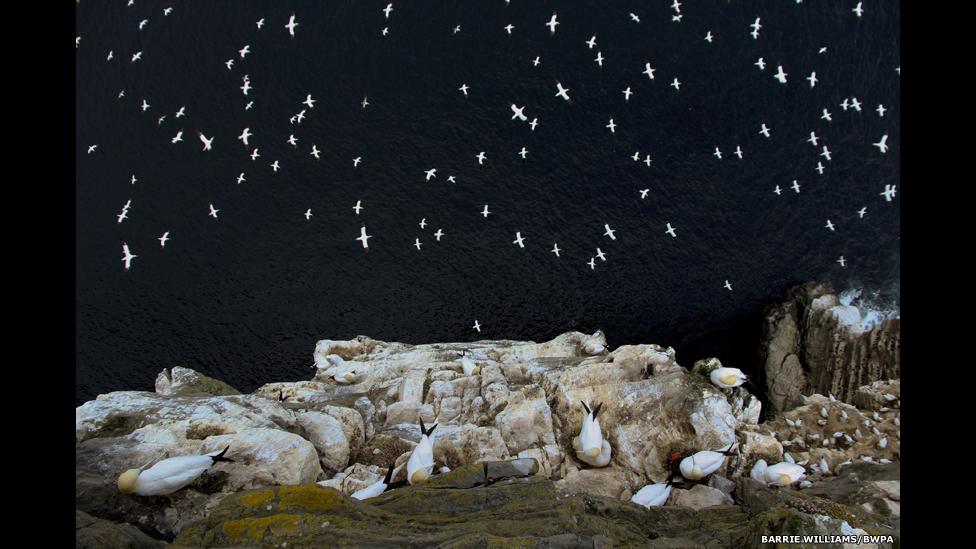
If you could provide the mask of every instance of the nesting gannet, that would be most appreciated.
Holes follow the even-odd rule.
[[[767,467],[765,471],[765,479],[768,484],[776,486],[787,486],[801,479],[805,474],[805,470],[802,466],[792,463],[786,462],[782,462]]]
[[[202,132],[198,132],[198,136],[203,144],[203,151],[207,151],[211,150],[212,143],[215,137],[207,138]]]
[[[596,35],[593,35],[589,40],[584,42],[587,46],[591,49],[596,46]]]
[[[887,140],[888,136],[886,133],[878,142],[873,144],[873,146],[878,147],[881,153],[886,153],[888,149]]]
[[[520,248],[524,248],[524,239],[518,231],[516,235],[516,240],[512,243],[519,245]]]
[[[611,229],[609,225],[605,223],[604,228],[605,226],[605,233],[602,234],[605,236],[609,236],[612,240],[616,240],[615,234],[615,231]]]
[[[778,65],[778,72],[773,77],[782,84],[787,84],[787,73],[784,72],[782,65]]]
[[[361,501],[375,497],[385,492],[391,481],[392,475],[395,468],[395,464],[391,464],[383,480],[374,483],[351,494],[351,497]],[[393,6],[391,3],[389,7]]]
[[[750,472],[750,477],[755,480],[766,484],[766,479],[765,474],[768,467],[767,462],[763,459],[759,459],[754,465]]]
[[[557,92],[555,96],[564,98],[566,101],[570,101],[570,98],[568,94],[569,89],[564,87],[561,82],[557,81]]]
[[[295,14],[293,13],[290,17],[288,23],[284,26],[288,30],[291,37],[294,38],[295,34],[295,30],[299,24],[295,19]]]
[[[554,243],[554,246],[552,250],[550,251],[553,253],[558,257],[559,257],[559,252],[561,251],[558,247],[557,243]]]
[[[473,328],[474,329],[480,333],[481,329],[481,325],[479,323],[477,319],[476,318]]]
[[[641,73],[648,75],[649,79],[651,80],[655,79],[653,73],[657,70],[652,68],[649,62],[645,62],[645,70]]]
[[[360,378],[355,370],[351,370],[330,376],[337,384],[344,385],[356,383]],[[331,356],[339,356],[337,355],[328,355]]]
[[[550,20],[545,25],[549,27],[552,36],[556,31],[556,27],[559,23],[557,20],[557,14],[554,12],[552,15]]]
[[[357,241],[361,241],[364,249],[368,248],[368,239],[373,237],[371,235],[367,235],[365,226],[361,226],[361,233],[360,237],[356,238]]]
[[[131,264],[131,260],[139,256],[132,254],[131,253],[127,244],[123,241],[123,253],[124,255],[122,259],[125,265],[125,270],[129,270]]]
[[[721,367],[711,371],[709,375],[711,382],[715,385],[721,388],[732,388],[740,386],[747,381],[747,376],[740,370],[736,368]]]
[[[644,486],[633,495],[630,501],[648,508],[654,506],[661,506],[665,504],[672,490],[671,481],[661,483],[655,483]]]
[[[433,454],[433,448],[429,437],[437,426],[436,422],[428,431],[421,418],[419,421],[422,435],[420,441],[411,453],[407,465],[407,475],[408,481],[411,485],[423,482],[430,476],[433,470],[434,463]]]
[[[609,463],[611,455],[611,448],[609,442],[603,438],[601,428],[597,417],[602,407],[602,402],[592,409],[584,402],[582,402],[585,412],[579,436],[573,438],[573,445],[578,459],[594,467],[604,467]]]
[[[670,222],[667,222],[666,225],[667,231],[666,229],[666,234],[668,234],[673,237],[676,237],[675,228],[671,226]]]
[[[165,247],[166,243],[169,239],[169,231],[166,231],[161,237],[157,239],[161,243],[161,247]]]
[[[720,452],[710,451],[700,451],[681,460],[679,467],[682,476],[690,480],[699,480],[717,471],[724,463],[726,456],[732,455],[732,447],[736,444],[733,442],[728,449]]]
[[[242,141],[245,146],[249,145],[248,139],[254,134],[251,134],[249,128],[244,128],[241,135],[237,137],[239,138],[238,139]]]
[[[117,486],[120,492],[127,494],[134,494],[142,496],[153,496],[170,494],[185,487],[196,479],[214,464],[220,462],[232,462],[234,460],[224,457],[229,447],[214,455],[181,456],[162,460],[146,470],[142,468],[127,470],[118,477]]]
[[[480,373],[480,368],[474,361],[469,358],[465,356],[465,352],[462,350],[460,360],[463,372],[467,376],[475,375]]]

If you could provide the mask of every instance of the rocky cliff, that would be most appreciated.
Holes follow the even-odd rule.
[[[722,365],[715,359],[701,360],[688,369],[676,363],[674,349],[653,345],[625,345],[609,351],[603,334],[568,333],[547,342],[502,341],[409,345],[360,337],[347,341],[319,341],[314,350],[316,369],[308,381],[271,383],[248,395],[184,367],[161,372],[154,392],[121,391],[102,395],[76,409],[76,498],[79,546],[152,547],[164,540],[182,547],[224,547],[249,545],[315,547],[332,540],[356,546],[382,546],[411,538],[422,544],[460,547],[515,543],[530,546],[674,545],[734,547],[750,544],[762,533],[840,533],[841,526],[897,535],[900,390],[897,379],[865,386],[852,394],[855,405],[817,394],[798,398],[799,406],[759,425],[760,401],[743,387],[720,390],[709,381],[709,371]],[[168,457],[215,452],[229,445],[233,463],[219,463],[186,488],[167,496],[143,497],[119,493],[115,482],[120,472]],[[665,480],[671,455],[724,448],[737,441],[737,451],[706,484],[675,488],[666,507],[647,509],[627,501],[642,485]],[[420,436],[417,420],[439,424],[432,438],[436,463],[454,470],[422,485],[395,489],[368,503],[351,500],[347,495],[382,478],[387,466],[397,464],[393,482],[405,479],[405,462]],[[613,453],[608,467],[594,468],[577,460],[572,444],[583,418],[581,401],[604,404],[599,417]],[[801,487],[773,490],[748,479],[749,471],[759,458],[771,463],[789,460],[805,465],[808,475]],[[482,464],[518,459],[534,464],[528,472],[493,480]],[[480,370],[467,376],[460,361],[462,351]],[[874,486],[856,478],[878,477],[885,483]],[[834,506],[840,492],[851,496]]]
[[[815,393],[830,394],[845,402],[852,402],[859,387],[883,380],[900,378],[900,317],[896,311],[878,311],[863,303],[860,308],[852,303],[849,297],[836,295],[829,284],[808,283],[790,290],[784,302],[766,310],[760,361],[761,369],[758,378],[766,388],[772,414],[777,414],[796,406],[801,400],[801,396]]]

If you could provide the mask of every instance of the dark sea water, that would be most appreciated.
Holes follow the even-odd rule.
[[[245,1],[82,2],[77,6],[76,123],[76,398],[79,403],[111,390],[150,389],[159,370],[177,365],[189,366],[247,391],[269,381],[308,379],[315,340],[368,337],[412,343],[498,339],[546,340],[563,332],[604,330],[610,345],[656,343],[675,347],[683,366],[710,355],[751,372],[759,334],[759,312],[794,284],[810,280],[878,290],[881,302],[898,302],[900,195],[888,203],[880,195],[886,184],[900,185],[899,2],[868,2],[860,19],[851,12],[854,1],[683,1],[681,23],[672,22],[671,1],[493,1],[447,2],[397,0],[387,22],[381,1]],[[540,122],[535,131],[511,118],[513,101]],[[317,101],[301,125],[288,123],[309,92]],[[138,255],[128,272],[122,266],[122,240]],[[294,11],[300,24],[293,39],[283,26]],[[557,79],[570,89],[571,103],[555,97]],[[204,153],[196,132],[215,137],[213,150]],[[370,236],[368,253],[355,238],[364,224]],[[862,102],[862,113],[838,105],[852,96]],[[560,23],[554,36],[544,24],[555,10]],[[654,159],[650,167],[630,159],[636,150]],[[772,78],[780,63],[789,76],[785,86]],[[758,41],[748,35],[754,18],[762,17]],[[251,148],[236,138],[246,126],[252,130]],[[246,73],[254,87],[246,98],[239,89]],[[647,60],[656,70],[653,82],[641,73]],[[871,145],[889,135],[886,155]],[[816,148],[805,141],[813,130],[822,141]],[[587,265],[599,247],[608,259]],[[616,241],[603,236],[605,222],[616,231]],[[524,250],[513,244],[517,230],[526,238]],[[313,143],[323,152],[318,162],[308,154]],[[677,228],[677,239],[664,234],[667,221]],[[130,198],[128,220],[115,219]],[[758,134],[762,122],[772,129],[769,140]],[[819,81],[813,89],[805,79],[814,70]],[[218,221],[208,216],[210,202],[220,211]],[[482,150],[489,158],[480,167],[474,156]],[[629,85],[635,93],[627,103],[621,91]],[[428,168],[437,168],[436,180],[424,180]],[[291,132],[300,140],[295,148],[285,142]],[[833,160],[818,156],[826,143]],[[156,239],[170,230],[165,249]],[[182,128],[183,143],[169,141]],[[583,44],[595,33],[597,48]],[[834,121],[819,119],[826,107]]]

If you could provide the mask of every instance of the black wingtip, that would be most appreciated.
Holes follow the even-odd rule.
[[[214,463],[223,462],[235,462],[232,459],[224,457],[229,448],[229,444],[218,454],[214,456],[210,456]]]
[[[584,408],[587,414],[590,414],[591,412],[590,408],[588,406],[583,400],[580,401]]]
[[[596,419],[602,407],[603,403],[601,402],[594,408],[593,415],[593,419]]]
[[[420,429],[423,436],[427,434],[425,426],[423,421],[422,418],[418,417]]]
[[[395,467],[395,463],[394,463],[389,466],[389,467],[384,479],[384,484],[389,485],[390,485],[392,477]]]

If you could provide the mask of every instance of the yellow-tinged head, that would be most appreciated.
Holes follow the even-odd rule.
[[[585,454],[590,457],[594,458],[600,455],[602,450],[600,446],[595,446],[585,450]]]
[[[720,379],[723,384],[730,385],[734,385],[738,383],[738,378],[735,374],[732,374],[721,377]]]
[[[423,482],[428,478],[428,473],[426,468],[421,468],[416,471],[411,475],[410,484],[415,484]]]
[[[134,492],[140,473],[140,469],[129,469],[120,475],[117,482],[117,485],[120,492],[127,494]]]

